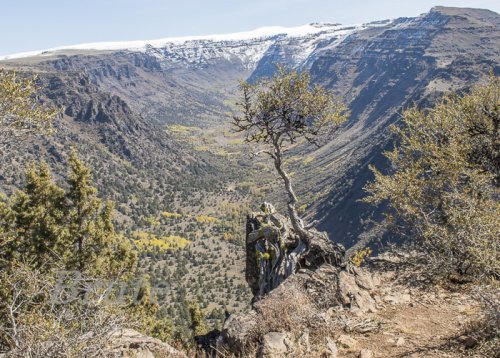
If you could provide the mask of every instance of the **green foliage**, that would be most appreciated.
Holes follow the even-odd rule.
[[[284,166],[284,152],[292,145],[298,141],[306,141],[319,147],[319,142],[346,120],[348,111],[347,107],[334,96],[332,92],[318,85],[311,86],[309,72],[298,72],[278,65],[276,74],[270,79],[264,79],[254,84],[242,82],[240,86],[244,100],[240,104],[242,115],[233,117],[233,124],[237,132],[244,132],[247,142],[260,143],[265,145],[263,152],[273,159],[275,169],[283,181],[288,197],[288,206],[289,216],[293,227],[302,239],[308,236],[296,208],[298,200],[292,186],[291,179]]]
[[[11,239],[6,241],[0,254],[1,260],[6,263],[14,260],[30,262],[35,268],[49,270],[57,259],[64,255],[66,250],[70,248],[68,227],[64,224],[66,217],[65,191],[54,183],[48,166],[45,162],[38,165],[32,164],[26,172],[26,183],[24,189],[2,202],[2,209],[0,213],[0,230]]]
[[[114,283],[123,282],[135,270],[136,254],[127,240],[115,232],[113,222],[114,212],[112,202],[102,203],[92,185],[90,170],[78,158],[74,151],[70,157],[67,183],[62,187],[55,182],[46,163],[32,164],[26,172],[26,181],[23,188],[10,196],[3,195],[0,202],[0,350],[11,350],[15,356],[88,356],[100,350],[112,331],[124,326],[127,307],[119,301],[108,303],[118,293],[111,289]]]
[[[192,331],[194,336],[202,335],[208,333],[208,328],[205,322],[205,314],[196,301],[191,301],[188,306],[190,318],[191,325],[190,327]]]
[[[227,266],[240,267],[244,260],[242,248],[234,243],[244,237],[243,228],[244,214],[248,211],[247,192],[226,189],[239,181],[247,170],[235,165],[236,159],[197,153],[200,160],[186,161],[159,160],[134,149],[134,143],[124,142],[133,155],[129,158],[123,155],[123,147],[86,137],[78,141],[81,159],[92,164],[92,172],[98,192],[96,197],[113,199],[120,219],[114,223],[120,244],[128,245],[135,232],[146,232],[161,240],[160,244],[137,253],[142,258],[138,263],[139,274],[147,273],[151,276],[152,294],[161,307],[156,314],[159,320],[175,318],[175,328],[186,334],[173,335],[183,337],[183,342],[188,342],[191,336],[189,325],[190,320],[186,300],[195,298],[203,309],[213,305],[237,310],[248,305],[249,296],[240,270],[229,270]],[[46,143],[32,147],[20,157],[12,150],[7,151],[7,160],[2,163],[2,175],[13,185],[24,191],[25,177],[19,170],[19,164],[30,159],[37,161],[46,156],[50,157],[50,166],[58,188],[63,189],[65,194],[71,189],[67,178],[64,160],[52,161],[68,146],[68,138],[64,132],[59,130],[49,138],[53,151],[46,152]],[[79,258],[89,256],[93,262],[96,251],[84,243],[94,241],[95,235],[91,225],[72,226],[76,239],[70,237],[68,224],[70,220],[63,215],[64,240],[61,233],[54,242],[63,242],[62,246],[49,247],[46,254],[40,258],[44,272],[41,278],[49,277],[55,268],[78,267]],[[12,247],[9,242],[18,240],[15,219],[4,221],[11,224],[9,232],[0,233],[0,257],[8,259],[2,249]],[[202,133],[211,149],[216,144],[211,136],[193,129],[182,133],[195,143]],[[14,197],[0,194],[0,211],[12,214],[11,201]],[[66,242],[71,241],[74,249],[79,245],[77,239],[83,237],[84,249],[77,255],[66,250]],[[187,242],[178,238],[189,238],[191,244],[184,250],[171,249]],[[93,264],[85,265],[87,278],[93,279]],[[230,215],[227,207],[234,205],[239,211]],[[152,221],[148,222],[143,218],[156,218],[162,224],[158,225]],[[34,254],[26,256],[32,268]],[[72,123],[71,130],[78,128],[81,123]],[[213,327],[215,321],[209,318],[206,323]],[[93,217],[92,210],[81,210]],[[105,203],[103,199],[99,211],[104,209]],[[64,205],[70,205],[64,194]],[[57,98],[57,102],[63,103],[65,98]],[[165,250],[160,249],[166,243],[169,249]],[[43,245],[53,241],[40,240]],[[72,220],[78,217],[76,208]],[[50,78],[41,75],[44,82]],[[27,243],[28,239],[22,239],[20,243]],[[222,236],[232,242],[222,241]],[[167,215],[159,215],[164,209]],[[179,213],[172,217],[167,213]],[[133,318],[129,323],[135,327]],[[47,103],[42,93],[40,98]],[[120,231],[127,239],[121,238]],[[106,266],[98,263],[95,267]]]
[[[299,139],[304,139],[315,143],[319,136],[336,127],[346,120],[347,109],[345,105],[336,99],[333,93],[318,85],[310,86],[310,74],[304,71],[300,73],[278,65],[276,74],[270,79],[263,79],[254,85],[242,81],[240,85],[243,95],[243,101],[239,104],[244,114],[240,117],[235,117],[233,123],[238,131],[245,132],[247,141],[273,144],[277,142],[281,146],[294,143]]]
[[[87,272],[94,277],[100,277],[113,276],[132,271],[135,265],[136,258],[128,241],[116,233],[113,225],[114,213],[114,204],[109,201],[103,203],[96,195],[97,190],[92,185],[90,169],[78,158],[77,153],[73,150],[70,157],[68,178],[69,190],[66,195],[68,204],[67,212],[69,231],[75,250],[68,255],[69,268]]]
[[[3,144],[10,140],[42,131],[50,131],[52,122],[59,112],[55,107],[42,106],[36,98],[36,94],[38,89],[36,76],[28,79],[21,78],[14,72],[9,72],[0,68],[0,138]]]
[[[132,321],[136,322],[137,327],[142,333],[153,336],[164,341],[168,341],[172,337],[173,327],[171,321],[167,318],[158,319],[159,304],[153,300],[153,298],[149,275],[142,275],[141,283],[128,308],[127,313]]]
[[[109,278],[120,276],[133,271],[136,263],[136,256],[129,242],[115,232],[113,223],[114,215],[113,204],[109,202],[103,203],[96,195],[96,189],[92,186],[90,170],[78,159],[76,152],[72,152],[69,162],[68,185],[69,189],[65,190],[54,181],[46,163],[32,164],[26,173],[26,183],[23,189],[0,203],[0,233],[2,233],[2,251],[0,255],[0,263],[8,264],[14,260],[30,263],[34,268],[44,271],[49,271],[54,269],[77,270],[92,277]]]
[[[386,215],[390,222],[402,225],[408,232],[434,260],[442,272],[448,267],[461,273],[473,271],[498,276],[500,272],[499,238],[500,234],[500,132],[500,80],[492,76],[487,84],[475,87],[465,96],[451,95],[445,98],[432,109],[426,112],[413,108],[404,112],[402,128],[393,127],[399,141],[393,151],[386,153],[393,170],[386,175],[373,168],[376,180],[365,187],[369,194],[366,201],[374,204],[387,203],[390,209]]]
[[[172,322],[169,318],[162,318],[160,319],[156,319],[156,321],[151,330],[151,336],[152,336],[161,340],[161,341],[168,342],[172,340],[173,336],[174,328]]]

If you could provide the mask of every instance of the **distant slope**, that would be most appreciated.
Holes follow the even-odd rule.
[[[357,201],[364,195],[362,188],[372,176],[367,166],[371,163],[382,169],[387,166],[380,152],[390,146],[388,126],[398,121],[402,110],[415,104],[424,108],[448,91],[468,88],[482,79],[492,70],[500,76],[500,15],[486,10],[462,9],[438,7],[421,17],[414,19],[401,19],[386,27],[367,30],[351,35],[335,48],[322,50],[315,54],[316,58],[311,64],[311,72],[315,81],[335,90],[349,102],[352,114],[349,122],[339,136],[325,147],[309,155],[315,158],[310,164],[302,167],[302,188],[309,187],[326,195],[314,203],[312,209],[322,221],[320,228],[329,232],[333,238],[351,246],[365,230],[373,209]]]
[[[0,64],[41,68],[48,70],[86,72],[93,82],[107,91],[120,95],[124,99],[136,110],[148,118],[152,118],[161,123],[178,123],[202,126],[225,123],[233,110],[239,80],[255,77],[254,71],[258,63],[275,58],[273,53],[285,48],[287,63],[293,66],[301,66],[309,57],[314,50],[322,46],[324,41],[340,41],[349,34],[367,28],[382,26],[383,22],[363,25],[345,26],[334,24],[312,24],[294,28],[282,28],[278,27],[266,28],[250,32],[224,35],[203,36],[192,38],[169,38],[155,41],[85,44],[26,54],[20,54],[21,58],[5,58]]]
[[[101,194],[116,201],[122,218],[130,223],[138,223],[143,216],[155,214],[162,210],[171,211],[180,207],[176,202],[182,197],[192,197],[190,201],[184,202],[185,206],[201,204],[194,201],[193,193],[224,191],[237,174],[221,160],[212,157],[202,152],[196,152],[185,143],[181,143],[161,127],[132,110],[125,101],[118,96],[109,94],[93,84],[85,73],[77,72],[38,72],[42,89],[42,100],[50,101],[63,109],[63,116],[55,122],[55,132],[52,136],[36,138],[30,141],[17,143],[0,164],[0,168],[2,175],[0,185],[9,191],[22,180],[23,168],[32,160],[48,160],[58,175],[65,175],[65,162],[71,147],[76,147],[83,158],[92,166]]]

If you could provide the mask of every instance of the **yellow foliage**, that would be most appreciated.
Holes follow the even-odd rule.
[[[14,72],[7,71],[0,69],[0,134],[2,145],[5,141],[37,133],[50,133],[52,130],[52,123],[61,111],[53,106],[45,106],[40,103],[37,98],[37,93],[39,89],[37,83],[38,77],[26,78],[19,76]]]
[[[198,223],[206,223],[204,224],[210,223],[214,223],[220,221],[217,218],[204,215],[198,215],[200,216],[196,216],[195,219]]]
[[[230,154],[223,148],[218,148],[214,150],[213,149],[213,153],[220,156],[224,156]]]
[[[309,164],[315,160],[315,157],[311,156],[310,156],[306,158],[301,162],[304,164]]]
[[[364,263],[365,259],[371,255],[372,254],[372,250],[368,247],[366,248],[357,250],[355,254],[350,258],[350,260],[355,266],[359,267]]]
[[[241,238],[240,237],[239,235],[229,232],[224,232],[223,235],[223,239],[226,241],[236,241]]]
[[[140,231],[136,231],[134,234],[134,241],[138,248],[142,251],[153,251],[157,249],[160,250],[173,250],[182,249],[186,247],[190,242],[190,241],[185,238],[178,236],[163,236],[159,238],[154,234],[146,232]]]
[[[155,226],[160,225],[160,222],[154,217],[149,217],[145,219],[146,222],[151,225]]]
[[[194,147],[194,150],[199,151],[208,151],[209,149],[210,148],[206,145],[202,145]]]
[[[178,218],[182,217],[182,215],[177,213],[169,212],[165,211],[160,214],[165,218]]]
[[[227,143],[230,145],[240,145],[244,143],[244,140],[241,138],[236,138],[231,140]]]
[[[175,134],[188,134],[192,132],[197,132],[201,130],[201,128],[192,126],[193,127],[187,126],[185,126],[177,124],[172,124],[167,127],[168,131]]]

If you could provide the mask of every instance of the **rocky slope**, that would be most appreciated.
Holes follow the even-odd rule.
[[[243,264],[243,248],[233,241],[243,232],[238,222],[246,205],[246,194],[235,188],[235,180],[243,175],[240,166],[228,164],[228,159],[196,151],[186,143],[182,143],[162,127],[133,110],[123,99],[91,83],[89,76],[82,72],[37,71],[43,91],[40,100],[53,102],[62,108],[62,115],[54,122],[55,132],[49,136],[41,136],[22,142],[15,142],[0,162],[0,191],[11,192],[23,182],[25,168],[33,161],[47,160],[57,179],[67,174],[66,162],[72,147],[77,149],[80,157],[90,166],[99,196],[114,201],[117,212],[118,227],[138,248],[140,258],[139,273],[148,273],[161,303],[165,303],[163,309],[174,320],[185,321],[178,312],[185,312],[186,301],[201,290],[205,294],[199,301],[216,322],[223,316],[223,307],[229,306],[231,311],[240,310],[247,306],[248,299],[241,268]],[[207,280],[198,280],[202,275]]]
[[[141,188],[162,188],[162,195],[167,201],[165,205],[183,192],[184,178],[189,175],[192,188],[210,187],[209,183],[221,169],[214,166],[215,162],[209,164],[203,156],[195,155],[161,128],[132,110],[120,97],[103,91],[93,84],[85,73],[77,72],[58,73],[52,72],[39,72],[40,84],[44,90],[41,97],[43,101],[49,101],[62,109],[62,115],[54,122],[55,130],[53,135],[38,138],[30,142],[15,143],[3,159],[2,166],[5,187],[18,183],[19,174],[17,165],[34,158],[46,158],[56,167],[63,165],[70,147],[75,146],[87,162],[92,163],[103,195],[108,195],[122,204],[128,204],[127,196],[140,193]],[[141,216],[139,212],[129,216]],[[117,187],[126,187],[118,191]],[[149,195],[155,193],[147,190]],[[200,176],[204,177],[202,182]],[[62,171],[58,173],[64,175]]]
[[[437,7],[417,19],[400,19],[385,28],[374,28],[354,34],[333,49],[326,48],[318,52],[316,60],[311,64],[311,71],[315,80],[339,92],[350,104],[351,118],[345,130],[324,148],[310,154],[313,159],[309,165],[304,166],[302,178],[310,187],[322,190],[325,195],[313,204],[316,214],[323,219],[320,228],[350,247],[367,226],[363,224],[369,217],[370,209],[357,201],[363,196],[362,187],[371,176],[367,166],[371,163],[382,169],[387,166],[380,154],[389,144],[387,127],[399,120],[402,110],[415,104],[424,108],[448,91],[468,88],[481,79],[490,71],[500,74],[500,15],[483,10],[446,8]]]
[[[366,269],[354,267],[346,271],[326,264],[315,271],[305,269],[291,277],[269,295],[256,303],[250,313],[231,316],[226,322],[216,345],[219,352],[228,352],[227,356],[239,356],[277,358],[281,357],[380,358],[409,357],[415,358],[472,357],[487,357],[492,353],[483,353],[487,343],[479,341],[481,330],[474,331],[483,317],[477,295],[471,287],[460,285],[436,286],[424,288],[415,284],[416,272],[412,272],[413,279],[403,278],[404,257],[387,256],[374,258]]]
[[[268,278],[268,266],[279,267],[279,257],[275,247],[285,247],[289,253],[295,234],[287,230],[279,231],[286,225],[268,205],[247,218],[247,262],[246,266],[247,280],[254,294],[254,301],[251,312],[230,315],[212,346],[223,356],[265,357],[269,358],[290,357],[370,358],[377,357],[480,357],[491,354],[498,345],[497,340],[488,340],[488,327],[494,327],[498,322],[495,303],[484,299],[487,290],[473,285],[464,277],[460,280],[444,280],[439,284],[429,284],[429,274],[415,265],[407,264],[418,258],[417,252],[393,252],[366,259],[363,268],[337,251],[332,260],[330,254],[336,251],[322,245],[319,233],[311,231],[315,238],[301,258],[301,268],[277,284],[266,296],[259,290]],[[491,298],[498,294],[498,287],[492,286]],[[210,353],[211,349],[209,343],[205,348]]]

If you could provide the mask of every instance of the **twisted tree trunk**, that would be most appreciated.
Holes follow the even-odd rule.
[[[274,162],[275,168],[280,176],[283,180],[285,185],[285,189],[289,198],[288,203],[288,212],[291,224],[296,233],[300,236],[301,240],[305,240],[307,245],[310,238],[310,235],[308,231],[304,229],[304,224],[302,220],[299,216],[296,207],[298,200],[296,195],[293,189],[289,175],[286,172],[283,167],[281,147],[279,143],[279,136],[273,143],[274,147],[274,152],[272,155]]]
[[[310,228],[313,225],[305,225],[298,213],[296,208],[298,201],[289,176],[283,167],[282,156],[282,145],[279,135],[273,139],[273,152],[265,152],[273,158],[275,168],[283,181],[288,198],[288,218],[278,214],[273,206],[268,203],[262,204],[260,213],[254,213],[248,216],[246,231],[246,248],[247,252],[246,277],[256,299],[270,292],[301,267],[313,266],[318,267],[325,262],[338,266],[343,263],[345,251],[343,247],[330,241],[326,233],[321,233]]]

